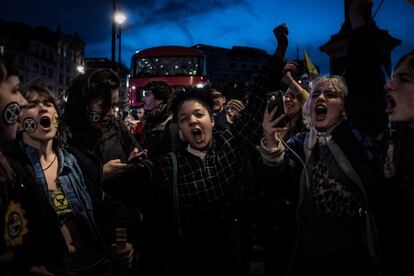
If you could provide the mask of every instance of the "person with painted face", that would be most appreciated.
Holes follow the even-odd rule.
[[[125,209],[118,203],[118,209],[114,208],[116,202],[107,200],[101,189],[99,177],[92,178],[90,172],[84,175],[75,157],[65,147],[65,133],[63,125],[59,123],[59,111],[55,98],[51,92],[40,87],[32,86],[23,91],[28,103],[27,107],[23,110],[20,118],[22,131],[17,147],[9,151],[11,163],[15,169],[22,177],[27,188],[30,192],[33,204],[33,214],[32,235],[34,239],[29,250],[37,254],[31,254],[31,273],[36,274],[54,275],[61,273],[76,273],[76,275],[99,275],[111,269],[111,259],[110,244],[115,241],[114,232],[117,227],[126,227],[128,219],[122,213]],[[131,244],[127,243],[125,249],[114,252],[114,258],[126,267],[130,265],[134,251]],[[101,214],[104,207],[104,201],[112,207],[111,211],[118,214]],[[96,166],[88,166],[89,171],[97,170]],[[42,250],[38,252],[40,246]]]
[[[157,267],[159,275],[243,275],[245,266],[242,261],[241,241],[239,234],[240,205],[244,194],[246,161],[252,158],[260,141],[261,135],[261,121],[266,104],[266,92],[272,87],[278,86],[284,61],[275,54],[271,62],[259,76],[245,107],[231,128],[227,128],[219,132],[212,131],[215,125],[214,109],[215,101],[213,88],[207,87],[202,89],[194,88],[188,91],[177,93],[170,106],[174,120],[177,124],[184,141],[174,152],[175,159],[170,154],[164,155],[154,164],[155,211],[151,221],[158,260]],[[173,164],[176,159],[176,170]]]
[[[120,118],[116,117],[116,108],[118,104],[120,81],[116,73],[108,69],[92,69],[77,77],[66,90],[67,100],[63,108],[63,120],[71,133],[68,142],[70,146],[88,151],[97,157],[103,165],[103,187],[104,191],[123,203],[127,209],[130,217],[130,230],[128,234],[135,248],[141,249],[138,235],[140,234],[141,220],[143,219],[142,206],[146,196],[145,189],[151,175],[151,164],[146,160],[144,151],[134,137],[128,130]]]
[[[67,101],[64,105],[63,119],[65,123],[69,128],[71,135],[68,141],[70,145],[90,150],[98,156],[104,164],[103,171],[104,188],[115,195],[119,192],[126,194],[131,192],[125,190],[127,182],[120,186],[114,184],[126,173],[139,167],[137,164],[128,164],[127,162],[137,157],[137,161],[144,158],[143,151],[138,143],[128,130],[121,120],[117,118],[115,110],[118,104],[120,82],[118,77],[112,70],[104,70],[89,70],[84,74],[75,79],[66,91],[67,95]]]
[[[25,255],[25,245],[29,242],[29,238],[31,227],[31,221],[29,217],[28,193],[6,158],[0,149],[0,234],[2,238],[0,240],[0,275],[28,275],[30,264],[26,262]],[[0,55],[0,142],[2,147],[7,143],[13,142],[15,140],[18,128],[18,120],[22,109],[28,104],[22,95],[19,88],[20,82],[18,76],[18,69],[6,58]]]
[[[263,120],[264,137],[261,143],[261,152],[263,161],[269,168],[270,179],[278,179],[278,183],[270,183],[281,194],[285,194],[291,204],[296,204],[296,210],[290,214],[292,218],[291,229],[293,236],[283,238],[291,238],[291,254],[292,258],[287,269],[287,275],[376,275],[379,258],[379,241],[377,235],[374,200],[378,185],[383,182],[381,160],[376,154],[377,150],[370,138],[361,135],[357,130],[353,129],[347,120],[344,107],[348,89],[343,79],[337,76],[321,76],[311,82],[310,96],[305,104],[308,114],[309,131],[297,134],[285,143],[278,134],[285,129],[275,127],[282,117],[272,119],[275,111],[266,111]]]

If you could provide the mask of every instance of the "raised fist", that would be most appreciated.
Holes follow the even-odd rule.
[[[282,44],[287,46],[288,42],[288,29],[286,24],[284,23],[274,28],[273,32],[280,46],[280,44]]]

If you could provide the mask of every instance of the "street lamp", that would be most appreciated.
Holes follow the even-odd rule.
[[[112,11],[111,22],[112,30],[111,49],[111,66],[113,70],[115,66],[115,57],[116,33],[115,12],[116,14],[116,0],[112,0]]]
[[[118,35],[117,33],[118,41],[118,75],[120,74],[121,58],[121,30],[122,30],[121,26],[124,22],[126,20],[126,16],[124,14],[120,12],[116,12],[114,16],[114,19],[115,21],[118,25]]]

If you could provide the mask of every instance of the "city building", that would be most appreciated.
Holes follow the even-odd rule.
[[[23,86],[34,84],[45,87],[54,92],[60,100],[62,93],[72,80],[81,72],[85,65],[84,54],[85,44],[78,35],[68,35],[63,33],[60,29],[52,31],[44,27],[31,27],[23,23],[0,20],[0,54],[8,57],[15,63],[19,70],[19,77]]]
[[[217,81],[233,79],[242,79],[246,81],[253,81],[261,70],[263,66],[269,62],[271,56],[266,51],[259,49],[248,47],[234,46],[230,49],[202,44],[197,44],[191,47],[199,49],[205,53],[207,57],[207,76],[212,81]]]
[[[252,85],[263,68],[270,60],[271,56],[264,50],[255,48],[238,46],[233,46],[231,49],[202,44],[198,44],[191,46],[205,52],[207,63],[207,77],[213,84],[221,86],[223,92],[229,99],[234,98],[245,99],[250,92]]]

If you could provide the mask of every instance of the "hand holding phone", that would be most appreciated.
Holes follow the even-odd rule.
[[[275,92],[271,92],[268,97],[268,111],[271,112],[277,106],[277,110],[272,119],[273,120],[279,117],[285,113],[283,98],[283,92],[279,90]],[[286,119],[282,118],[278,124],[275,126],[282,128],[286,126]]]
[[[145,155],[145,151],[142,151],[140,152],[136,155],[127,161],[127,164],[135,164],[143,162]]]

